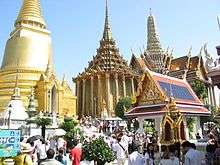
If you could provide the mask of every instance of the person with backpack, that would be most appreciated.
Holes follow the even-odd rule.
[[[55,158],[56,160],[60,162],[64,165],[67,165],[67,160],[65,158],[64,154],[64,150],[65,149],[61,148],[58,150],[58,154]]]

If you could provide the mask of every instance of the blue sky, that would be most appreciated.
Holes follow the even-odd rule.
[[[139,49],[146,45],[146,27],[147,17],[149,13],[149,8],[152,8],[152,11],[156,18],[157,24],[157,28],[159,32],[162,45],[165,50],[168,46],[174,49],[174,57],[185,55],[190,47],[192,46],[193,55],[197,55],[201,46],[207,42],[209,51],[216,56],[215,46],[220,44],[220,34],[217,22],[217,17],[220,13],[220,1],[218,0],[156,0],[109,0],[110,21],[114,38],[124,58],[130,61],[131,55],[130,51],[131,47],[137,54],[141,53]],[[105,0],[41,0],[41,4],[48,27],[52,34],[53,52],[56,71],[60,79],[65,72],[70,83],[72,77],[74,77],[85,68],[95,53],[99,45],[99,41],[102,35],[104,22],[104,18]],[[5,44],[13,27],[14,22],[21,6],[22,0],[0,0],[0,53],[0,60],[2,60]]]

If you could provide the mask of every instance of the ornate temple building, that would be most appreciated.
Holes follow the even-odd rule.
[[[76,99],[66,81],[59,81],[56,76],[52,56],[52,51],[50,31],[47,30],[47,26],[42,14],[39,0],[24,0],[17,18],[14,24],[14,30],[10,34],[10,36],[6,44],[4,56],[0,71],[0,111],[3,111],[10,99],[13,92],[16,76],[18,77],[18,86],[21,91],[21,98],[24,103],[24,106],[27,107],[29,102],[29,97],[34,89],[37,106],[37,110],[49,113],[55,112],[61,115],[75,115]]]
[[[78,100],[77,103],[78,107],[77,109],[79,116],[86,115],[90,115],[99,117],[103,117],[114,116],[114,110],[118,100],[122,97],[130,96],[134,95],[135,91],[135,74],[132,69],[128,66],[127,62],[123,59],[119,52],[119,50],[116,46],[116,43],[112,36],[112,34],[108,18],[108,7],[106,2],[106,9],[104,29],[103,36],[100,42],[100,46],[97,50],[97,53],[89,63],[89,66],[81,73],[75,78],[73,78],[73,81],[76,82],[76,91]]]
[[[191,85],[194,80],[202,81],[206,85],[208,92],[208,100],[201,100],[206,104],[208,104],[216,106],[214,88],[210,79],[207,75],[207,71],[205,67],[204,61],[202,56],[204,51],[206,54],[206,46],[202,47],[200,51],[196,56],[192,57],[191,48],[186,55],[178,58],[174,58],[173,51],[167,50],[162,49],[160,42],[159,36],[157,31],[156,24],[154,16],[150,13],[148,17],[147,26],[147,46],[143,53],[137,58],[133,52],[130,64],[131,67],[137,74],[142,75],[147,68],[155,72],[174,77],[182,79],[186,79]]]
[[[126,114],[127,117],[138,118],[141,133],[143,130],[143,124],[146,119],[154,120],[154,126],[157,132],[162,135],[160,139],[162,143],[170,143],[178,141],[187,139],[189,138],[187,125],[186,118],[195,118],[194,133],[198,133],[203,134],[200,125],[200,116],[209,116],[210,112],[205,108],[203,103],[199,99],[194,92],[188,82],[184,79],[180,79],[172,77],[151,71],[147,68],[142,76],[142,77],[137,89],[136,102],[131,110],[129,110]]]

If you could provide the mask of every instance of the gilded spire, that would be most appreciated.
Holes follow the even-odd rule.
[[[157,31],[156,28],[156,24],[154,16],[153,17],[152,12],[150,8],[150,13],[148,17],[147,26],[148,37],[147,40],[147,50],[153,53],[157,53],[157,54],[161,52],[162,50],[161,45],[159,40],[159,36]]]
[[[108,0],[106,0],[106,5],[105,18],[105,22],[103,36],[103,40],[111,40],[112,38],[112,34],[109,22],[108,15]]]
[[[34,26],[35,25],[42,28],[46,28],[46,24],[44,19],[42,15],[40,3],[40,0],[23,0],[23,4],[20,10],[19,14],[15,23],[15,26],[19,26],[22,23],[32,25]]]

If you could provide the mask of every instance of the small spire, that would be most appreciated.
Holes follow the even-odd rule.
[[[15,22],[15,26],[16,26],[20,23],[24,23],[32,22],[33,25],[33,21],[41,26],[39,27],[46,28],[46,24],[44,19],[42,15],[40,3],[40,0],[23,0],[23,4],[21,8],[18,16]]]
[[[109,22],[108,15],[108,0],[106,0],[106,5],[105,18],[105,22],[103,36],[103,40],[111,40],[112,38],[112,34]]]

